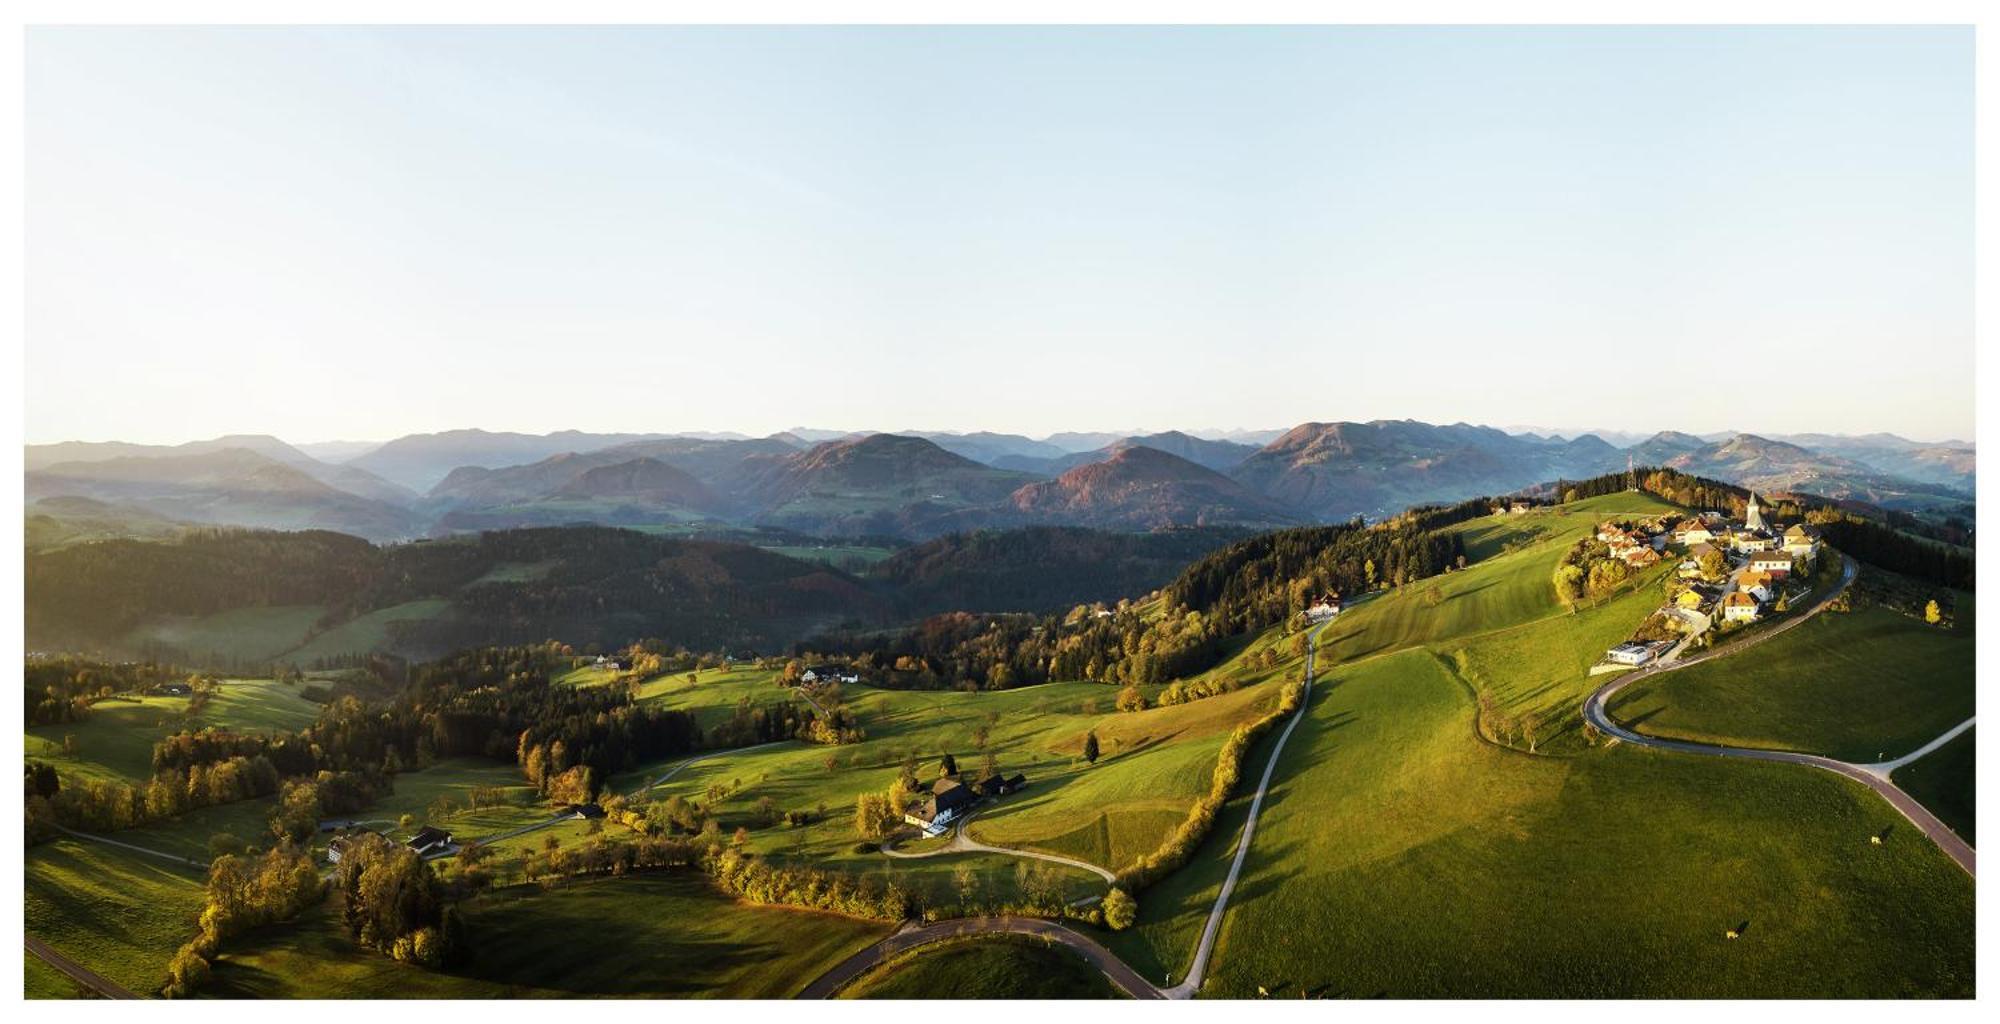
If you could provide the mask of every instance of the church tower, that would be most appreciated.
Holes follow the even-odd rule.
[[[1749,501],[1746,512],[1745,523],[1746,529],[1756,531],[1766,530],[1767,526],[1764,520],[1754,492],[1749,495]]]

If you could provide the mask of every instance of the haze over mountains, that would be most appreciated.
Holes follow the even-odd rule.
[[[588,523],[674,531],[757,527],[815,536],[920,539],[968,529],[1049,525],[1141,532],[1202,525],[1256,529],[1393,514],[1412,505],[1500,493],[1642,465],[1662,465],[1763,490],[1797,490],[1894,509],[1955,508],[1973,501],[1976,457],[1972,444],[1925,444],[1886,434],[1703,437],[1665,430],[1622,448],[1590,433],[1576,437],[1407,421],[1305,423],[1287,430],[1208,438],[1178,431],[1129,436],[1071,433],[1039,439],[1001,433],[847,433],[798,428],[760,439],[728,434],[519,434],[468,429],[403,437],[371,447],[344,441],[305,449],[265,435],[237,435],[173,446],[74,442],[28,446],[24,452],[30,535],[70,540],[122,535],[153,536],[177,523],[339,531],[381,542],[500,528]]]

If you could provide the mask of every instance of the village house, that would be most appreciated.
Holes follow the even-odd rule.
[[[1627,641],[1607,650],[1607,658],[1613,662],[1635,666],[1643,665],[1653,660],[1657,654],[1655,644],[1633,641]]]
[[[1738,590],[1727,595],[1722,601],[1722,615],[1725,622],[1753,622],[1761,615],[1761,606],[1757,600],[1748,593]]]
[[[1629,566],[1636,568],[1643,568],[1648,567],[1660,561],[1660,554],[1649,546],[1628,547],[1620,553],[1619,557]]]
[[[1748,569],[1767,574],[1780,579],[1789,575],[1793,569],[1792,556],[1782,551],[1753,553],[1747,564]]]
[[[1699,519],[1690,519],[1676,527],[1672,535],[1676,543],[1690,546],[1705,543],[1715,539],[1715,535],[1707,523]]]
[[[1776,546],[1775,541],[1768,533],[1746,530],[1737,531],[1731,535],[1729,542],[1732,549],[1738,552],[1752,553],[1768,551]]]
[[[1768,602],[1775,596],[1774,581],[1770,574],[1749,569],[1744,569],[1733,578],[1739,592],[1746,592],[1759,602]]]
[[[1817,557],[1818,539],[1815,533],[1802,524],[1794,524],[1784,532],[1781,548],[1785,553],[1811,560]]]

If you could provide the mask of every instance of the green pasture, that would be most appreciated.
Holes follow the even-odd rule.
[[[1958,594],[1960,613],[1955,628],[1943,629],[1877,605],[1849,613],[1825,612],[1784,634],[1735,654],[1642,680],[1620,692],[1610,711],[1645,734],[1727,745],[1796,750],[1864,763],[1892,759],[1913,751],[1973,715],[1975,642],[1971,594]]]

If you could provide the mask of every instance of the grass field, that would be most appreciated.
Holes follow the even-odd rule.
[[[1975,840],[1975,806],[1976,748],[1974,727],[1923,758],[1896,771],[1891,780],[1921,802],[1969,843]]]
[[[1634,683],[1609,708],[1618,719],[1647,734],[1721,744],[1803,751],[1864,763],[1894,758],[1918,748],[1974,714],[1974,634],[1971,615],[1961,613],[1956,627],[1947,631],[1879,606],[1848,613],[1828,612],[1742,654],[1720,658]],[[1970,609],[1973,595],[1959,594],[1960,609]]]
[[[514,887],[480,896],[466,905],[468,932],[477,942],[473,963],[448,973],[421,970],[354,947],[325,912],[295,924],[264,929],[230,945],[217,965],[212,994],[231,997],[478,998],[579,996],[785,998],[847,956],[889,934],[889,926],[835,915],[747,905],[727,898],[696,872],[677,872],[575,882],[545,891],[537,887]]]
[[[1092,965],[1068,949],[1033,937],[1007,935],[942,943],[919,948],[892,959],[854,980],[839,996],[846,999],[1111,999],[1123,997]]]
[[[196,871],[85,841],[65,839],[33,846],[25,852],[24,923],[27,931],[72,959],[129,990],[144,995],[156,991],[165,978],[165,967],[176,949],[193,934],[204,889]]]
[[[315,605],[242,608],[203,617],[153,623],[134,631],[127,639],[127,645],[137,650],[160,645],[176,648],[196,658],[214,654],[240,661],[257,661],[273,659],[297,648],[326,609]]]
[[[259,732],[292,731],[311,723],[320,707],[300,696],[295,688],[271,680],[225,679],[200,716],[187,717],[190,697],[116,698],[95,703],[89,717],[80,722],[30,727],[25,732],[25,756],[53,764],[65,777],[140,782],[152,776],[151,756],[154,743],[167,734],[184,729],[214,726],[233,730]],[[74,736],[78,748],[74,758],[64,753],[64,738]]]
[[[24,951],[24,998],[29,999],[59,999],[88,998],[93,994],[35,956]]]
[[[1476,739],[1464,690],[1431,652],[1414,650],[1359,665],[1334,667],[1280,766],[1220,940],[1205,996],[1249,996],[1261,985],[1276,991],[1390,997],[1805,996],[1967,995],[1972,991],[1972,883],[1936,849],[1906,828],[1884,848],[1866,839],[1902,819],[1863,788],[1795,766],[1742,764],[1622,748],[1552,759],[1501,749]],[[1207,889],[1226,860],[1208,850],[1191,870],[1142,896],[1142,926],[1113,940],[1143,971],[1184,970],[1193,935],[1190,892]],[[1748,921],[1740,941],[1723,936]],[[1226,848],[1228,827],[1209,846]]]
[[[444,599],[426,599],[406,602],[366,613],[325,631],[282,653],[285,661],[305,666],[315,659],[350,654],[361,654],[390,647],[392,629],[397,623],[429,619],[445,614],[451,603]]]

